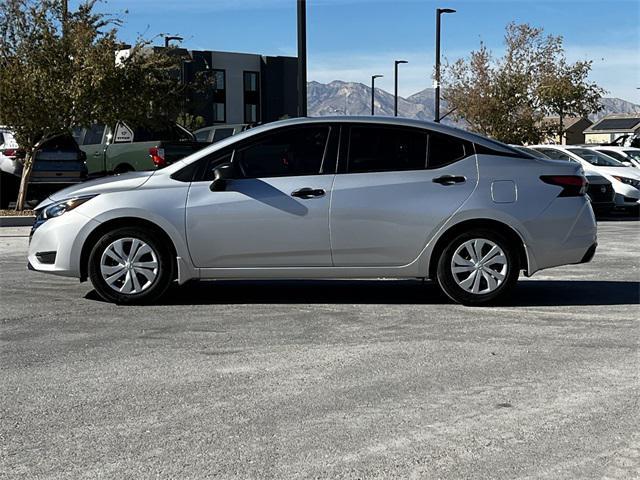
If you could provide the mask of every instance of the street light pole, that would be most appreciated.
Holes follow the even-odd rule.
[[[306,0],[297,0],[297,24],[298,58],[298,117],[307,117],[307,57],[306,34]]]
[[[182,41],[183,39],[183,37],[177,36],[165,36],[164,39],[165,48],[168,48],[169,46],[170,41],[174,40],[178,41]]]
[[[442,9],[437,7],[436,12],[436,36],[435,81],[435,97],[434,120],[436,123],[440,123],[440,49],[441,27],[441,15],[444,13],[455,13],[455,10],[446,8]]]
[[[408,63],[407,61],[403,60],[396,60],[394,63],[394,82],[395,86],[394,91],[394,116],[398,117],[398,65],[400,64],[404,64]]]
[[[383,75],[373,75],[371,78],[371,115],[374,116],[375,114],[374,106],[375,98],[375,79],[383,77]]]

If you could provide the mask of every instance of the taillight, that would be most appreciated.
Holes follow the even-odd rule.
[[[562,191],[560,192],[559,197],[564,197],[583,196],[585,193],[587,184],[587,180],[584,176],[576,175],[546,175],[539,178],[545,183],[557,186],[562,187]]]
[[[165,153],[163,148],[151,147],[149,150],[149,154],[154,164],[159,168],[166,167],[167,163],[165,159]]]
[[[14,149],[8,148],[10,149],[1,150],[0,152],[7,157],[9,157],[13,158],[17,156],[18,150],[19,149]]]

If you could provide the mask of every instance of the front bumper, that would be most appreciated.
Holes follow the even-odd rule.
[[[80,260],[82,248],[86,239],[92,230],[98,226],[99,222],[80,214],[75,211],[70,211],[58,217],[52,218],[32,229],[29,246],[28,259],[30,269],[57,275],[80,278]],[[52,261],[51,252],[55,252],[55,257]]]

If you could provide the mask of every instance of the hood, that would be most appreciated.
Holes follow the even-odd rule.
[[[603,173],[612,176],[617,176],[630,178],[640,180],[640,173],[639,169],[632,167],[628,167],[598,167],[598,173],[602,174]]]
[[[603,184],[606,185],[610,185],[611,183],[607,178],[597,173],[591,172],[585,172],[585,176],[590,184],[599,185]]]
[[[123,174],[105,177],[80,183],[63,189],[56,192],[38,205],[35,209],[39,209],[52,203],[73,197],[131,190],[141,187],[156,171],[136,171]]]

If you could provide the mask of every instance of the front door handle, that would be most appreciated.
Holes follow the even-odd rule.
[[[467,179],[463,176],[448,175],[444,175],[439,177],[433,178],[432,182],[444,185],[452,185],[460,183],[465,183]]]
[[[321,197],[325,195],[325,190],[321,189],[314,189],[307,187],[296,190],[290,194],[292,195],[290,196],[306,199],[317,197]]]

